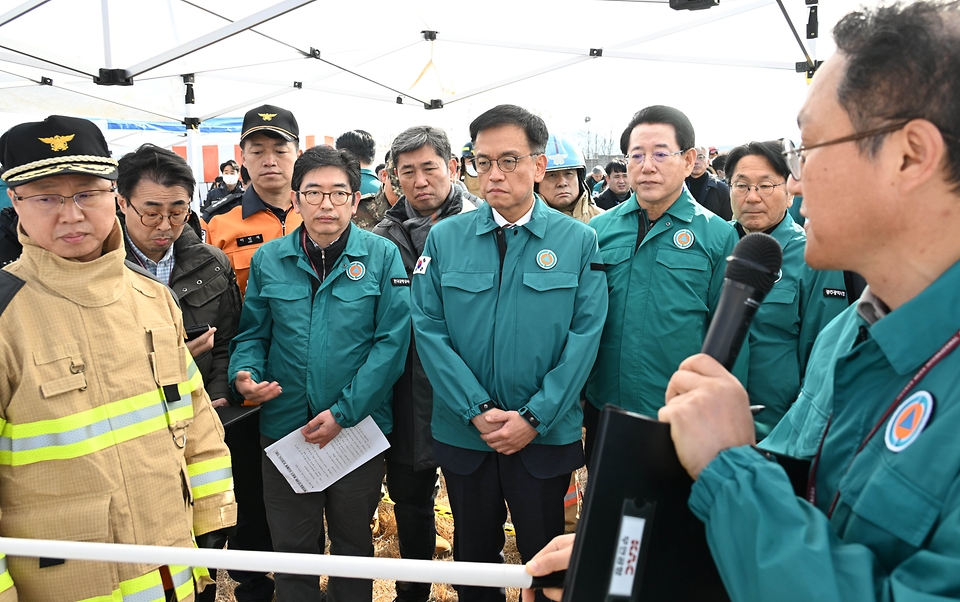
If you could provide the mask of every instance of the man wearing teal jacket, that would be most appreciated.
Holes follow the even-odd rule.
[[[960,80],[929,75],[960,70],[960,7],[955,3],[918,2],[912,5],[866,10],[846,16],[833,30],[839,52],[818,70],[798,119],[805,147],[787,152],[791,168],[790,192],[803,195],[807,235],[806,260],[813,268],[855,270],[869,283],[861,299],[827,327],[815,343],[800,398],[764,444],[767,448],[815,458],[806,500],[794,496],[782,468],[745,444],[752,443],[752,426],[743,389],[707,356],[691,357],[672,381],[661,419],[669,421],[680,459],[695,480],[689,506],[705,523],[710,546],[732,601],[917,601],[960,599],[960,352],[953,350],[960,338],[960,210],[960,140],[948,132],[960,132]]]
[[[533,195],[534,183],[542,179],[547,161],[543,154],[548,132],[542,120],[519,107],[503,104],[482,114],[471,125],[481,189],[487,202],[472,212],[450,217],[433,226],[413,274],[414,324],[417,349],[434,390],[432,429],[436,459],[444,472],[455,523],[454,560],[501,563],[507,502],[517,533],[517,546],[525,560],[564,529],[564,498],[572,471],[582,466],[580,393],[595,356],[607,308],[605,281],[594,232],[587,225],[553,210]],[[460,602],[503,600],[503,592],[491,588],[457,587]]]
[[[854,270],[869,283],[860,300],[827,326],[814,345],[799,400],[764,442],[765,447],[815,459],[806,498],[796,497],[783,469],[754,449],[754,426],[745,389],[715,361],[704,354],[689,358],[673,378],[659,419],[669,422],[680,461],[695,480],[688,505],[705,524],[708,542],[731,601],[928,602],[960,599],[960,350],[960,236],[960,78],[944,76],[960,71],[960,5],[955,2],[923,2],[860,10],[842,18],[833,31],[838,51],[818,69],[798,118],[803,144],[798,150],[787,140],[785,151],[791,171],[788,190],[804,197],[807,263],[816,269]],[[534,573],[551,572],[568,556],[570,540],[561,540],[539,557]]]
[[[758,441],[766,437],[796,400],[815,339],[826,324],[848,307],[843,271],[814,270],[803,260],[807,234],[794,221],[788,210],[793,197],[786,189],[789,170],[779,141],[750,142],[729,151],[725,166],[730,182],[734,226],[740,236],[755,232],[764,232],[774,237],[783,249],[783,260],[780,275],[758,309],[751,323],[747,340],[750,352],[747,389],[752,404],[766,406],[755,418]]]
[[[396,246],[383,238],[366,232],[349,222],[359,199],[359,163],[351,153],[320,145],[305,152],[295,163],[292,183],[294,208],[303,217],[303,225],[287,236],[266,243],[254,254],[238,334],[231,343],[230,379],[239,395],[248,401],[262,402],[260,425],[264,448],[298,428],[306,441],[323,447],[342,430],[372,416],[384,434],[392,430],[391,397],[393,384],[402,372],[410,338],[410,309],[409,282]],[[378,503],[385,459],[381,453],[319,493],[296,493],[266,455],[263,460],[264,500],[275,551],[321,554],[324,540],[324,513],[329,524],[332,554],[374,556],[369,521]],[[275,574],[277,600],[320,601],[317,577]],[[371,600],[372,581],[330,578],[327,593],[332,602]]]
[[[682,112],[666,106],[653,106],[636,113],[621,137],[621,148],[628,158],[628,176],[635,195],[611,210],[591,220],[590,225],[596,229],[606,271],[610,308],[597,359],[589,378],[586,391],[587,460],[589,464],[600,409],[608,403],[652,417],[663,404],[666,384],[683,359],[699,351],[720,295],[727,259],[739,239],[731,225],[698,204],[683,184],[696,158],[693,126]],[[745,349],[736,365],[745,382],[747,353]]]

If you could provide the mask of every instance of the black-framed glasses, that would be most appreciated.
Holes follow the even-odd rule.
[[[536,157],[542,153],[532,153],[521,157],[509,156],[504,156],[494,160],[484,157],[476,157],[472,159],[472,164],[478,173],[487,173],[491,168],[495,162],[499,170],[503,173],[509,173],[514,172],[517,168],[519,161],[524,158],[531,157]]]
[[[769,197],[777,187],[786,185],[786,181],[776,184],[769,181],[763,181],[755,185],[752,185],[741,182],[732,183],[730,187],[733,194],[739,197],[744,197],[748,195],[751,189],[755,189],[761,197]]]
[[[657,151],[649,155],[656,163],[664,163],[669,157],[682,154],[686,151],[683,150],[679,150],[674,152]],[[633,153],[625,155],[625,159],[638,166],[643,164],[648,155],[642,153]]]
[[[334,206],[341,206],[347,203],[352,196],[352,193],[342,190],[336,190],[329,192],[325,192],[317,190],[310,190],[306,191],[297,191],[298,200],[314,206],[320,205],[327,196]]]
[[[41,194],[24,197],[14,194],[14,199],[20,202],[24,202],[29,206],[41,213],[48,214],[58,213],[65,204],[66,199],[71,198],[82,211],[92,210],[101,207],[107,199],[111,199],[111,195],[116,192],[116,187],[112,187],[108,190],[92,190],[82,191],[68,197],[54,194]]]
[[[190,213],[189,209],[179,211],[175,211],[165,215],[157,212],[149,211],[141,214],[131,202],[127,203],[139,217],[142,224],[147,227],[155,227],[161,224],[165,216],[168,219],[172,227],[178,227],[184,225],[188,220]]]
[[[783,143],[783,149],[782,153],[785,157],[792,176],[795,180],[800,181],[802,169],[802,165],[805,161],[803,153],[810,150],[827,146],[860,140],[896,131],[903,127],[913,119],[904,119],[877,128],[855,133],[839,138],[811,145],[796,147],[791,140],[784,138]]]

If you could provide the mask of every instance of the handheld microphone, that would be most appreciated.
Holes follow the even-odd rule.
[[[771,236],[760,232],[749,234],[742,238],[729,257],[720,299],[703,344],[701,352],[711,356],[723,365],[728,371],[732,370],[757,309],[778,278],[782,262],[782,250],[778,242]]]

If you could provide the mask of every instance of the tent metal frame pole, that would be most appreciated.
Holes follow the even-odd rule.
[[[109,6],[109,0],[101,0],[101,11],[103,27],[104,61],[106,69],[112,69],[112,54],[110,29]]]
[[[45,4],[51,0],[31,0],[22,4],[16,8],[0,16],[0,27]]]
[[[752,60],[744,59],[729,59],[710,57],[686,57],[645,53],[639,53],[619,51],[605,51],[603,57],[664,62],[669,62],[742,67],[795,71],[795,64],[787,62]]]
[[[10,62],[43,69],[48,69],[73,76],[80,75],[92,79],[94,70],[84,65],[79,65],[70,58],[55,55],[46,50],[38,49],[19,42],[15,48],[0,38],[0,48],[5,49],[17,56],[5,58]]]
[[[286,0],[275,5],[243,18],[205,35],[141,62],[126,69],[128,79],[132,78],[223,40],[313,2],[315,0]]]
[[[572,58],[562,61],[534,70],[503,79],[497,82],[470,90],[444,101],[445,105],[461,100],[501,87],[526,79],[540,75],[578,63],[585,61],[592,60],[598,57],[584,56],[577,56]]]

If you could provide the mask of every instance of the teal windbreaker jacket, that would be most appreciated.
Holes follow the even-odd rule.
[[[647,232],[638,248],[637,242],[640,219],[648,224],[646,211],[641,209],[634,195],[614,208],[591,220],[590,226],[596,229],[606,274],[609,294],[609,310],[596,362],[588,380],[586,393],[588,401],[599,409],[607,403],[653,417],[664,404],[666,384],[684,359],[699,352],[712,315],[718,304],[728,257],[739,240],[736,231],[724,220],[699,205],[684,186],[680,196]],[[748,349],[744,344],[733,373],[745,384]]]
[[[410,340],[410,287],[398,250],[392,242],[352,225],[340,262],[312,294],[312,286],[318,279],[301,244],[302,226],[290,234],[262,245],[253,258],[237,336],[231,341],[229,379],[233,383],[239,370],[249,371],[255,381],[278,381],[283,393],[262,405],[260,418],[261,434],[272,439],[282,438],[328,408],[341,427],[352,427],[371,414],[384,434],[392,431],[392,387],[402,372]]]
[[[768,435],[796,399],[807,367],[807,362],[817,335],[829,322],[848,307],[843,273],[839,271],[820,271],[809,267],[803,259],[806,240],[805,232],[788,213],[771,234],[780,244],[783,251],[781,274],[755,314],[748,333],[749,359],[747,390],[752,404],[765,405],[765,410],[755,417],[758,441]]]
[[[960,328],[960,266],[958,262],[912,300],[871,324],[852,306],[826,327],[815,343],[800,397],[762,447],[801,457],[814,457],[826,430],[816,476],[816,504],[795,496],[782,468],[748,447],[725,450],[705,468],[693,488],[689,504],[694,513],[704,521],[711,549],[732,601],[823,602],[875,601],[924,602],[960,599],[960,428],[960,350],[949,353],[895,406],[897,394]],[[876,424],[880,426],[860,453],[855,452]],[[826,514],[839,490],[839,498],[831,518]]]
[[[480,405],[492,400],[501,410],[527,410],[540,422],[533,444],[563,445],[581,440],[582,411],[579,404],[580,394],[596,352],[607,309],[607,294],[595,233],[586,225],[556,211],[537,198],[529,223],[505,230],[506,250],[501,273],[491,206],[483,204],[475,211],[447,218],[432,228],[413,276],[413,319],[417,349],[434,390],[433,437],[443,443],[467,449],[491,451],[469,420],[480,413]]]

